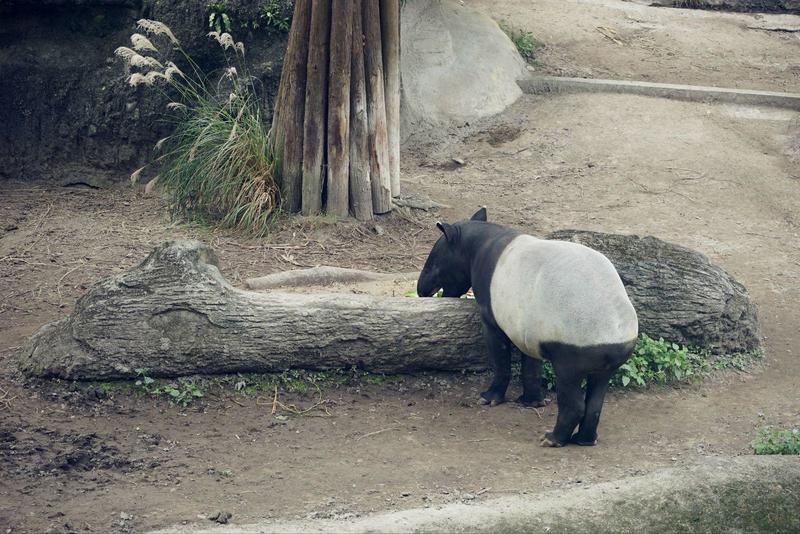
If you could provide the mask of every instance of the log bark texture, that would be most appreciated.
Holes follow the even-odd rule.
[[[713,264],[702,253],[655,238],[572,230],[562,230],[549,234],[548,238],[581,243],[605,254],[615,266],[637,311],[640,325],[639,331],[655,338],[659,337],[682,344],[703,348],[714,354],[720,355],[747,352],[759,349],[758,322],[756,306],[750,299],[746,288],[720,267]]]
[[[220,274],[213,251],[197,241],[172,241],[157,247],[141,265],[127,272],[108,277],[94,284],[77,302],[72,315],[37,330],[18,355],[19,368],[28,375],[92,380],[134,377],[138,368],[146,368],[152,376],[281,371],[291,368],[326,369],[356,366],[369,371],[391,373],[430,370],[484,369],[487,363],[478,310],[473,301],[460,299],[423,299],[343,294],[258,293],[234,288]],[[700,253],[653,238],[561,230],[548,237],[581,242],[606,254],[617,268],[639,315],[641,333],[703,348],[721,356],[760,349],[756,310],[744,287]]]
[[[220,274],[214,252],[197,241],[175,241],[160,245],[138,268],[100,280],[79,299],[71,316],[43,327],[25,345],[19,361],[21,370],[28,375],[89,380],[135,378],[137,369],[146,368],[151,376],[172,376],[244,372],[273,372],[292,368],[325,369],[357,367],[374,372],[398,373],[421,370],[480,369],[487,365],[476,306],[471,301],[456,299],[377,298],[363,295],[260,293],[235,289]]]

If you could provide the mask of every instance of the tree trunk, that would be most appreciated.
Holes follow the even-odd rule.
[[[157,247],[140,266],[97,282],[78,300],[71,317],[46,325],[30,338],[19,359],[20,368],[28,375],[87,380],[101,380],[136,377],[136,369],[147,369],[150,376],[282,371],[291,368],[326,369],[358,367],[369,371],[392,373],[444,369],[481,369],[487,365],[477,309],[471,301],[452,299],[383,298],[361,295],[252,292],[232,288],[219,272],[214,252],[197,241],[174,241]]]
[[[350,176],[350,200],[353,213],[358,220],[364,221],[373,219],[373,215],[368,144],[367,106],[366,95],[364,53],[364,39],[362,27],[362,0],[354,0],[351,64],[351,95],[350,150],[349,166]]]
[[[353,9],[353,0],[333,0],[332,7],[328,116],[328,132],[327,205],[326,212],[341,217],[347,217],[349,213],[349,159],[350,95]]]
[[[295,5],[295,13],[273,118],[272,137],[284,207],[289,211],[311,215],[326,211],[343,218],[351,212],[360,220],[370,220],[374,214],[391,211],[393,197],[399,198],[399,106],[400,98],[399,59],[399,0],[298,0]],[[365,189],[370,195],[369,201],[364,197]]]
[[[326,131],[325,125],[328,84],[328,64],[329,54],[331,3],[325,0],[312,0],[307,79],[305,94],[305,108],[303,142],[302,191],[302,206],[301,210],[304,215],[312,215],[320,213],[322,208],[322,189]]]
[[[392,196],[397,197],[400,193],[400,133],[399,129],[400,117],[400,0],[380,0],[380,8],[383,50],[383,60],[385,79],[385,90],[389,164]]]
[[[296,0],[292,25],[282,72],[278,95],[276,99],[271,131],[274,155],[279,164],[278,173],[281,177],[282,198],[285,209],[291,212],[300,212],[301,204],[304,106],[308,56],[308,38],[312,0]]]
[[[373,201],[373,210],[377,213],[385,213],[391,210],[391,181],[389,165],[388,136],[387,132],[381,33],[379,5],[378,0],[368,0],[363,3],[363,27],[365,38],[365,56],[369,141],[370,173]]]

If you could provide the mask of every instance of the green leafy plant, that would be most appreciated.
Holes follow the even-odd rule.
[[[800,455],[800,426],[794,428],[781,430],[769,429],[765,429],[761,430],[751,446],[755,455]]]
[[[150,35],[164,41],[161,50],[143,34],[131,35],[132,48],[120,47],[114,53],[123,59],[130,73],[128,79],[132,86],[150,86],[175,99],[166,106],[174,113],[175,131],[156,145],[156,151],[163,153],[157,160],[161,173],[147,184],[146,192],[158,185],[168,192],[172,214],[202,223],[235,228],[260,236],[268,234],[271,217],[279,206],[278,189],[275,179],[275,168],[270,148],[268,127],[264,124],[253,79],[249,74],[244,58],[245,52],[243,43],[235,41],[228,32],[211,31],[208,35],[221,47],[227,66],[213,83],[181,46],[169,28],[160,22],[143,19],[138,21],[138,28]],[[165,47],[170,47],[179,53],[186,68],[182,70],[160,51]],[[146,166],[130,175],[135,184]]]
[[[217,2],[209,6],[208,28],[215,31],[218,33],[229,32],[232,30],[231,24],[231,19],[227,11],[227,4],[224,2]]]
[[[513,42],[521,56],[528,61],[533,60],[536,52],[544,46],[543,43],[537,40],[532,33],[512,26],[505,22],[500,22],[500,27]]]
[[[134,384],[137,389],[143,393],[152,396],[167,396],[171,404],[176,404],[186,407],[193,401],[204,396],[204,393],[195,381],[191,379],[183,377],[173,382],[168,382],[150,377],[147,369],[141,368],[136,370],[137,378]]]
[[[612,385],[628,386],[629,384],[644,386],[650,383],[663,384],[688,378],[694,374],[695,370],[689,356],[689,348],[667,341],[662,338],[655,340],[643,333],[630,359],[620,367],[619,371],[612,379]]]
[[[259,10],[258,21],[253,22],[254,28],[258,28],[262,24],[266,27],[282,32],[288,32],[291,26],[293,3],[287,0],[267,0],[261,4]]]

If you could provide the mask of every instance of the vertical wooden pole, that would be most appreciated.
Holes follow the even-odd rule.
[[[362,27],[362,0],[354,0],[352,42],[351,67],[350,150],[349,166],[350,180],[350,203],[354,216],[359,220],[363,221],[373,219],[373,211],[368,144],[368,126],[366,96],[364,55],[364,37]]]
[[[326,212],[341,217],[347,217],[349,213],[349,140],[351,64],[353,13],[352,15],[353,0],[332,0],[330,61],[327,142],[328,163],[327,170],[327,199]]]
[[[322,206],[323,167],[324,163],[326,130],[325,125],[328,84],[327,75],[329,54],[330,20],[331,0],[312,0],[310,32],[308,43],[309,48],[306,83],[303,142],[302,185],[302,195],[301,212],[305,215],[320,214]]]
[[[273,152],[279,166],[277,171],[281,179],[283,208],[291,212],[299,212],[301,205],[301,193],[303,146],[304,105],[308,55],[308,44],[311,8],[312,0],[296,0],[291,28],[279,88],[279,92],[275,102],[271,132]]]
[[[380,0],[380,13],[381,19],[383,58],[385,81],[386,114],[387,122],[389,165],[392,196],[396,197],[400,195],[400,57],[400,0]]]
[[[369,141],[370,167],[370,175],[373,198],[373,208],[375,213],[385,213],[391,210],[391,181],[389,169],[388,142],[386,128],[386,110],[384,94],[384,84],[380,16],[378,0],[366,0],[363,4],[363,20],[365,39],[365,55]]]

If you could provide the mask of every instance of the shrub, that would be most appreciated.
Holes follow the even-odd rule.
[[[800,455],[800,427],[782,430],[764,429],[760,431],[756,439],[751,445],[755,455]]]
[[[137,22],[139,29],[154,37],[162,40],[181,55],[188,69],[186,73],[173,62],[158,60],[165,55],[143,34],[133,34],[131,38],[133,48],[120,47],[115,52],[131,71],[127,80],[133,86],[151,86],[164,92],[168,89],[178,97],[166,106],[174,115],[175,131],[155,145],[162,154],[157,160],[160,165],[160,174],[146,185],[148,191],[158,184],[169,194],[171,212],[176,216],[185,216],[207,223],[236,228],[260,235],[267,233],[269,219],[278,206],[278,188],[275,181],[274,164],[269,147],[269,130],[263,121],[253,80],[248,72],[244,58],[245,51],[243,43],[234,41],[230,34],[213,31],[208,34],[222,49],[227,66],[214,84],[185,51],[167,26],[159,22],[143,19]],[[131,174],[132,183],[137,181],[144,167]]]
[[[532,33],[512,26],[505,22],[500,22],[500,27],[507,35],[515,45],[518,51],[523,58],[528,61],[533,60],[536,51],[543,47],[543,44],[534,37]]]

